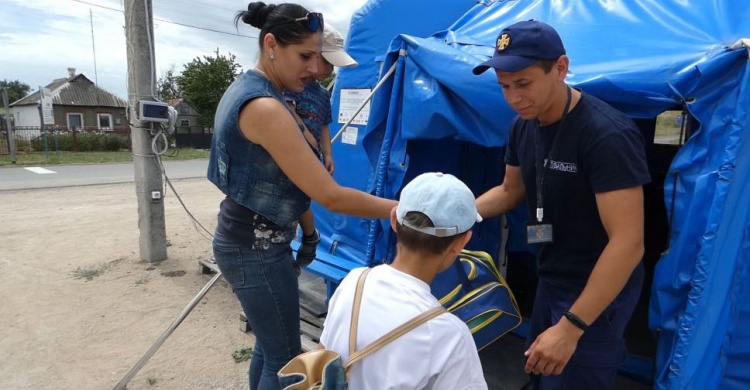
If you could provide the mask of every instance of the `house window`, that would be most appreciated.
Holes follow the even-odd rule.
[[[180,122],[180,127],[189,127],[189,120],[185,119],[181,119]]]
[[[84,126],[83,118],[83,114],[79,113],[68,113],[67,116],[67,124],[69,129],[76,129],[81,130]]]
[[[113,122],[112,115],[110,114],[98,114],[98,128],[102,130],[112,130],[113,128]]]

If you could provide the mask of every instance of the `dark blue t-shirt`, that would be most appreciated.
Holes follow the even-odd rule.
[[[548,157],[544,177],[543,193],[545,221],[553,224],[554,243],[541,247],[538,262],[538,275],[540,279],[558,286],[571,289],[580,289],[585,285],[597,261],[608,241],[608,237],[599,216],[595,194],[643,185],[650,181],[643,136],[631,119],[602,101],[588,94],[582,94],[580,101],[569,113],[563,123],[564,127],[558,130],[559,122],[540,127],[537,119],[527,120],[516,118],[512,123],[505,161],[508,165],[520,167],[525,187],[529,210],[529,220],[535,220],[537,195],[536,190],[536,160]],[[555,136],[560,131],[556,154],[548,156]]]

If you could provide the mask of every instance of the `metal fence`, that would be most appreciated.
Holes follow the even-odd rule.
[[[75,152],[131,150],[130,128],[126,126],[119,126],[112,129],[54,127],[13,127],[13,134],[17,153],[28,153],[50,151],[66,151]],[[0,129],[0,154],[10,154],[10,136],[8,131],[3,125]]]
[[[29,153],[49,151],[53,152],[60,151],[79,152],[131,150],[131,129],[127,126],[117,126],[112,129],[86,128],[71,128],[55,126],[42,127],[13,127],[13,134],[17,153]],[[191,127],[178,127],[177,132],[171,136],[177,148],[210,149],[213,134],[210,129],[197,126]],[[0,127],[0,155],[10,155],[10,140],[9,133],[3,123]]]
[[[211,149],[211,142],[213,134],[211,129],[198,126],[192,126],[188,127],[178,127],[176,132],[174,135],[175,141],[177,148],[207,149]]]

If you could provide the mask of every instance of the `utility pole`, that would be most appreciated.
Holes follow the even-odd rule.
[[[14,132],[12,126],[9,105],[7,90],[4,88],[2,92],[2,98],[5,111],[5,119],[7,131],[9,150],[11,157],[11,163],[16,165],[16,156],[15,137]]]
[[[165,217],[163,199],[163,183],[160,168],[151,147],[152,136],[151,132],[153,124],[139,121],[138,111],[138,102],[142,100],[154,101],[155,79],[153,42],[152,4],[151,0],[124,0],[124,8],[127,50],[129,111],[136,191],[138,206],[139,247],[141,259],[151,262],[167,259]]]

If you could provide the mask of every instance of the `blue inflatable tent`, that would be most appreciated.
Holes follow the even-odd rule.
[[[750,186],[750,68],[749,64],[750,8],[745,0],[667,1],[648,0],[579,2],[502,0],[466,1],[373,1],[356,13],[349,28],[348,51],[361,63],[358,68],[341,70],[333,93],[334,119],[331,131],[336,134],[387,70],[393,70],[371,102],[333,144],[337,182],[394,199],[406,182],[423,171],[451,172],[466,182],[477,195],[502,181],[504,148],[512,112],[505,104],[491,71],[477,78],[470,69],[492,54],[497,33],[506,25],[533,18],[553,25],[560,33],[572,62],[568,83],[606,101],[635,119],[647,140],[658,140],[657,117],[668,111],[685,112],[677,118],[682,127],[676,143],[650,143],[647,152],[654,182],[646,187],[646,262],[651,289],[644,292],[644,306],[655,342],[655,371],[648,373],[657,389],[737,389],[750,387]],[[311,270],[327,279],[332,288],[350,268],[390,261],[394,250],[393,236],[386,224],[333,215],[318,207],[315,212],[325,240]],[[521,242],[516,232],[525,218],[525,210],[509,214],[510,235],[507,245],[500,245],[501,221],[489,220],[476,227],[470,247],[494,254],[533,252]]]

